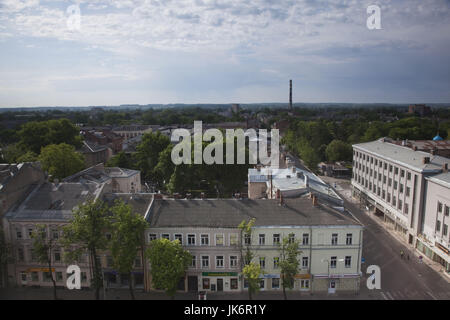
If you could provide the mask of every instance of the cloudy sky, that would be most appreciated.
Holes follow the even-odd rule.
[[[76,1],[36,0],[0,0],[0,107],[102,105],[165,103],[221,103],[288,102],[288,79],[294,80],[294,102],[390,102],[395,103],[450,102],[450,0],[161,0],[82,0]],[[378,5],[381,9],[381,30],[367,29],[368,5]],[[77,27],[76,6],[80,9],[79,29]]]

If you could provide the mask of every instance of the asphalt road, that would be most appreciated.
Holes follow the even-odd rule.
[[[391,235],[388,231],[371,219],[381,219],[374,216],[370,216],[359,208],[359,206],[348,201],[341,195],[345,202],[345,207],[353,213],[355,217],[361,221],[365,226],[363,237],[363,257],[366,261],[362,265],[362,269],[364,277],[361,281],[361,295],[371,295],[374,299],[395,300],[450,300],[450,284],[437,272],[426,264],[426,262],[420,262],[418,258],[418,253]],[[378,265],[381,270],[381,290],[369,290],[366,285],[367,277],[366,270],[369,265]],[[404,259],[401,259],[400,254],[401,249],[405,254]],[[407,255],[411,257],[407,261]]]

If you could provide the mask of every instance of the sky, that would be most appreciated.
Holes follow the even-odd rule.
[[[0,107],[53,106],[83,106],[133,104],[289,102],[289,79],[293,80],[293,102],[408,103],[450,103],[450,0],[211,0],[80,0],[76,1],[36,0],[0,0]],[[372,14],[366,10],[371,4],[380,7],[381,29],[369,29],[366,22]]]

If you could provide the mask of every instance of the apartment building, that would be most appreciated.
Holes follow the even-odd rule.
[[[361,259],[363,226],[350,215],[335,210],[306,198],[286,199],[282,204],[277,200],[223,199],[155,199],[146,217],[150,224],[146,237],[148,242],[157,238],[178,239],[192,255],[192,263],[185,278],[180,281],[180,290],[195,291],[199,290],[239,292],[247,289],[247,284],[242,275],[242,245],[248,243],[255,254],[255,262],[260,264],[264,271],[261,275],[260,290],[281,290],[279,262],[280,254],[277,243],[285,236],[294,237],[301,240],[301,271],[296,277],[295,289],[314,292],[358,291],[361,274]],[[244,220],[248,221],[252,218],[256,219],[251,239],[244,238],[237,226]],[[151,287],[151,278],[147,286]]]
[[[440,178],[445,180],[446,175],[440,176],[440,174],[448,170],[449,159],[438,155],[416,150],[405,146],[390,143],[388,139],[383,138],[372,142],[353,145],[353,163],[352,182],[353,196],[360,199],[361,203],[376,214],[383,217],[385,222],[392,225],[397,232],[410,244],[415,247],[421,246],[421,239],[436,228],[435,222],[436,212],[431,209],[436,206],[438,200],[450,193],[442,183],[437,184],[441,187],[434,186]]]
[[[424,208],[424,213],[423,230],[417,240],[416,248],[431,259],[441,264],[446,273],[450,276],[450,234],[449,230],[450,222],[450,174],[448,171],[437,175],[426,178],[426,192],[427,196]]]

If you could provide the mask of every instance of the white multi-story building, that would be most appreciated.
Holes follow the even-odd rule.
[[[277,200],[226,199],[155,199],[146,217],[150,224],[146,237],[149,241],[163,237],[171,240],[180,239],[185,248],[191,252],[193,259],[184,282],[180,282],[180,289],[193,290],[240,292],[248,287],[242,275],[242,251],[247,242],[255,255],[254,262],[259,263],[263,270],[260,283],[261,290],[281,290],[279,262],[280,254],[278,243],[285,237],[292,237],[301,241],[299,258],[301,269],[297,276],[294,290],[317,292],[349,291],[354,292],[358,290],[361,273],[362,238],[363,226],[350,215],[315,202],[308,198],[287,199],[281,203]],[[243,220],[247,221],[256,218],[250,240],[243,236],[238,226]]]
[[[437,182],[447,177],[438,174],[447,171],[450,159],[440,156],[412,149],[408,147],[388,142],[384,137],[375,141],[353,145],[353,165],[352,180],[353,196],[359,198],[362,204],[366,206],[377,215],[384,217],[385,222],[392,225],[395,231],[399,232],[409,244],[417,248],[422,247],[423,238],[432,236],[434,242],[434,232],[436,228],[436,211],[433,211],[440,198],[441,203],[450,193],[449,187]]]

